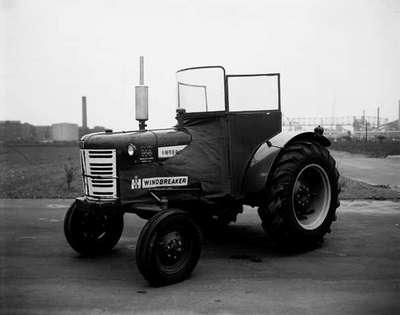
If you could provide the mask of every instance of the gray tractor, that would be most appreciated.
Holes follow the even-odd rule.
[[[292,133],[282,132],[280,73],[227,75],[221,65],[183,69],[177,72],[178,106],[176,113],[176,125],[168,129],[147,130],[145,123],[147,119],[147,87],[142,84],[136,87],[136,113],[139,124],[138,131],[107,132],[85,135],[80,142],[80,154],[84,190],[83,196],[76,198],[66,214],[64,227],[66,238],[72,248],[82,255],[99,255],[109,252],[118,242],[123,230],[124,213],[133,213],[148,220],[141,232],[136,245],[136,257],[139,270],[152,285],[165,285],[184,280],[194,269],[200,256],[201,240],[199,224],[206,222],[225,224],[234,221],[245,205],[257,207],[263,228],[277,244],[286,248],[310,248],[320,243],[336,218],[336,210],[339,205],[338,170],[327,148],[331,143],[323,134],[323,129],[319,127],[310,132]],[[203,229],[211,228],[212,224],[204,224]]]

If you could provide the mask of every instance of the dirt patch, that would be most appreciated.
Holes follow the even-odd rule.
[[[330,149],[335,150],[349,152],[351,153],[364,154],[371,157],[386,157],[389,155],[400,155],[400,141],[397,140],[393,141],[370,141],[366,142],[363,140],[339,140],[337,141],[332,141]]]
[[[372,185],[365,183],[353,180],[349,178],[342,176],[340,179],[340,184],[341,188],[340,199],[347,200],[361,199],[384,200],[391,200],[400,201],[400,192],[396,191],[385,185]]]

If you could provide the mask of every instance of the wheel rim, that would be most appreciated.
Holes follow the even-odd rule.
[[[175,265],[182,257],[184,253],[185,248],[182,236],[178,231],[174,231],[166,234],[162,237],[159,243],[159,248],[160,250],[159,255],[161,263],[167,266]]]
[[[79,218],[79,222],[80,230],[84,239],[91,240],[99,240],[103,238],[107,232],[107,224],[109,220],[106,214],[101,214],[93,215],[89,211],[82,213]]]
[[[164,272],[169,273],[174,273],[182,268],[189,261],[192,251],[193,247],[193,243],[191,240],[190,235],[188,235],[187,231],[180,230],[171,230],[159,237],[157,243],[157,258],[159,262],[160,266]]]
[[[292,204],[295,217],[299,225],[306,230],[313,230],[319,227],[324,221],[329,211],[331,200],[331,189],[328,175],[320,165],[314,164],[309,164],[300,171],[295,181],[292,193]]]

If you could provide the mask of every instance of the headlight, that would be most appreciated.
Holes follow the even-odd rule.
[[[129,144],[128,147],[128,154],[129,156],[133,156],[136,150],[136,148],[133,144]]]

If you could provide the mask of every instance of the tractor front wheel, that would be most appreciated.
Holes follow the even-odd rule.
[[[64,231],[67,241],[74,250],[85,256],[100,255],[110,252],[120,239],[123,229],[123,214],[109,210],[92,208],[82,202],[74,201],[66,213],[64,221]]]
[[[284,148],[275,164],[266,188],[265,200],[259,209],[259,214],[262,220],[263,227],[266,231],[278,244],[290,249],[307,249],[321,243],[325,234],[329,232],[332,223],[336,218],[336,209],[340,204],[338,199],[339,189],[338,182],[339,174],[335,166],[335,162],[326,148],[316,143],[306,142],[297,142]]]
[[[189,276],[194,269],[200,256],[201,248],[201,238],[199,229],[189,215],[184,211],[170,209],[161,211],[154,216],[146,223],[139,236],[136,249],[136,259],[139,270],[152,286],[156,286],[165,285],[182,281]]]

